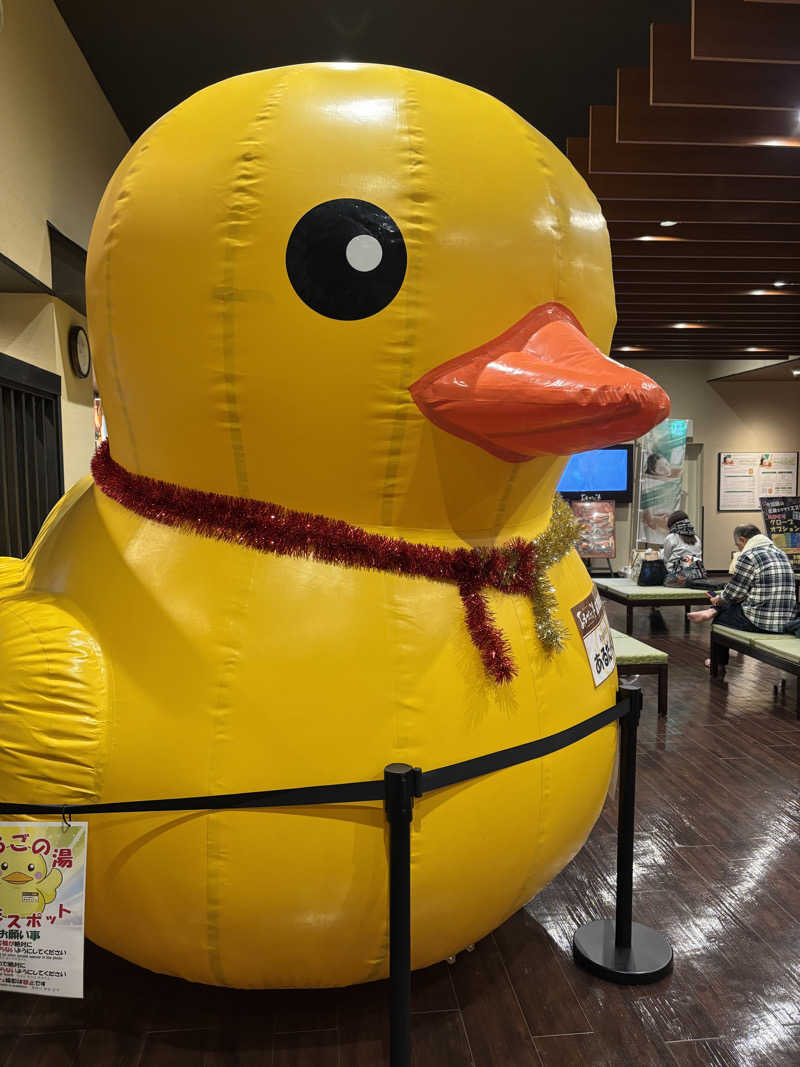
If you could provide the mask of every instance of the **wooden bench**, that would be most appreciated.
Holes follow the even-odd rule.
[[[711,676],[715,678],[721,674],[720,652],[722,648],[735,650],[795,676],[797,680],[796,713],[800,720],[800,638],[790,634],[769,634],[751,633],[715,624],[711,629],[710,666]]]
[[[633,637],[611,628],[618,670],[620,674],[634,673],[639,674],[656,674],[658,679],[658,716],[666,716],[668,711],[668,654]]]
[[[626,606],[626,634],[631,635],[633,631],[633,611],[635,607],[658,607],[671,605],[684,607],[684,623],[685,633],[690,631],[688,612],[699,605],[708,607],[709,601],[705,590],[695,590],[684,587],[640,586],[629,578],[607,578],[595,577],[594,582],[603,597]]]

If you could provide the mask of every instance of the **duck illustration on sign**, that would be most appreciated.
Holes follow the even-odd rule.
[[[52,903],[63,880],[62,871],[52,866],[49,871],[45,855],[28,851],[18,853],[6,848],[0,857],[0,914],[26,917],[41,913],[47,904]]]
[[[337,63],[297,66],[239,76],[201,91],[157,121],[130,150],[109,184],[93,227],[87,267],[88,328],[109,433],[89,476],[71,489],[50,515],[26,561],[0,567],[0,696],[5,718],[0,763],[7,802],[66,804],[215,794],[381,778],[388,762],[443,766],[565,730],[615,703],[616,672],[594,667],[571,610],[593,591],[574,546],[575,524],[554,493],[568,454],[637,437],[667,416],[669,400],[654,381],[607,358],[615,317],[609,238],[599,206],[581,177],[548,140],[496,99],[450,80],[394,67]],[[388,894],[384,813],[377,802],[306,808],[91,816],[93,843],[87,874],[87,933],[93,941],[143,966],[203,982],[244,987],[346,985],[387,975]],[[412,862],[414,967],[438,962],[489,932],[547,883],[582,846],[604,803],[616,751],[616,727],[610,726],[548,757],[427,795],[415,807]]]

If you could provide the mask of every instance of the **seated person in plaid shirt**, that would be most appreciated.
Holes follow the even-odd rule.
[[[787,556],[753,524],[735,527],[734,539],[739,555],[730,580],[719,595],[708,594],[713,607],[689,613],[689,618],[695,621],[712,620],[732,628],[748,632],[769,633],[783,633],[787,623],[795,617],[796,609],[795,587],[793,573]],[[722,666],[727,663],[728,649],[722,649]]]

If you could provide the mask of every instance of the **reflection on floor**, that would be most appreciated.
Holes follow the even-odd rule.
[[[573,1064],[765,1065],[800,1064],[800,724],[793,718],[793,680],[783,703],[772,696],[778,671],[733,656],[726,685],[710,683],[703,668],[708,633],[701,627],[685,638],[680,609],[663,609],[671,633],[650,639],[645,612],[637,614],[638,635],[671,652],[669,723],[656,723],[654,681],[643,679],[647,709],[641,724],[635,918],[664,931],[675,946],[675,973],[652,987],[609,986],[575,969],[569,944],[574,927],[611,910],[615,841],[615,812],[608,807],[586,847],[552,885],[472,952],[414,976],[414,1067],[566,1067]],[[0,997],[0,1065],[26,1067],[74,1064],[122,1067],[381,1067],[388,1063],[384,984],[341,991],[269,993],[215,990],[154,976],[87,945],[87,998],[82,1003],[7,994]],[[623,610],[610,604],[611,624],[621,626]]]

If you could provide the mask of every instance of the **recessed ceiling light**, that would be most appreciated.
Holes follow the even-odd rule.
[[[779,290],[773,289],[756,289],[754,290],[748,291],[748,295],[758,296],[773,295],[789,295],[784,293]]]
[[[792,372],[793,376],[798,377],[796,376],[800,376],[800,369],[793,369]]]
[[[683,329],[692,329],[707,328],[705,323],[694,323],[680,322],[672,324],[672,328]]]
[[[783,281],[778,280],[780,281],[775,281],[773,284],[774,286],[779,288],[783,287],[787,284]]]
[[[644,235],[635,238],[635,240],[642,241],[676,242],[685,241],[685,238],[663,235]]]
[[[674,220],[662,220],[659,224],[660,226],[665,228],[670,227],[677,225],[677,222]]]
[[[772,348],[751,346],[744,349],[744,351],[754,353],[771,352]]]
[[[636,346],[630,346],[626,345],[624,346],[617,346],[613,349],[616,351],[625,352],[632,352],[645,351],[646,349],[642,347]]]

